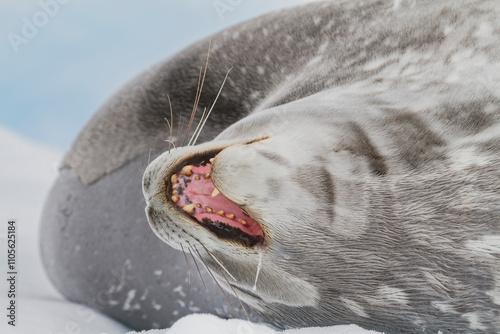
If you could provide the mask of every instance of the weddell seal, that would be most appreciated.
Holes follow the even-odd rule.
[[[166,326],[188,312],[210,312],[229,317],[232,312],[215,282],[222,287],[239,317],[245,312],[234,295],[247,304],[248,317],[284,328],[355,323],[366,328],[389,332],[467,333],[500,331],[500,7],[498,1],[335,1],[315,3],[277,12],[234,26],[192,46],[136,78],[106,104],[88,124],[64,159],[62,173],[48,199],[42,224],[42,254],[47,271],[57,287],[69,298],[85,302],[136,328]],[[141,199],[140,168],[148,164],[141,183],[145,199]],[[144,218],[144,205],[150,227],[159,238],[154,237]],[[203,272],[204,282],[199,279],[196,266]],[[203,283],[214,302],[208,300]],[[183,252],[171,251],[165,243]]]

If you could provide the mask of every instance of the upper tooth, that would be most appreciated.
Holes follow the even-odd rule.
[[[195,180],[198,180],[196,181],[200,180],[200,176],[196,175],[198,176],[195,176]]]
[[[214,158],[210,158],[209,160],[211,164],[212,163],[214,162]]]
[[[175,203],[177,203],[179,201],[179,197],[174,195],[174,196],[171,197],[172,201]]]
[[[205,179],[209,179],[211,177],[210,174],[211,173],[207,173],[203,176],[204,178]]]
[[[175,174],[174,173],[171,177],[171,182],[174,183],[178,183],[179,181],[177,179],[177,175]]]
[[[187,165],[182,168],[182,169],[179,173],[182,175],[191,176],[192,174],[191,169],[192,171],[193,165]]]
[[[191,214],[195,211],[194,210],[195,205],[193,204],[190,204],[182,206],[182,209],[188,213]]]
[[[220,194],[220,191],[216,188],[215,187],[211,195],[213,197],[218,196],[216,195]]]

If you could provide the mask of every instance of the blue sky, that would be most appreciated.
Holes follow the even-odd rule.
[[[198,40],[224,28],[245,20],[281,8],[311,1],[309,0],[151,0],[147,1],[117,0],[100,1],[90,0],[2,0],[0,7],[0,125],[11,129],[33,140],[61,150],[67,150],[77,134],[101,104],[126,82],[148,67]],[[228,9],[224,13],[215,7]]]

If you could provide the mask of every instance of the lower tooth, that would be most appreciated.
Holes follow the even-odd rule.
[[[182,206],[182,209],[188,213],[191,214],[194,212],[194,204],[190,204]]]
[[[235,215],[234,217],[234,214],[226,214],[226,217],[232,219],[234,219]]]
[[[215,214],[222,216],[224,216],[224,211],[222,210],[218,210],[214,212],[217,213]]]
[[[241,222],[243,225],[247,224],[247,221],[243,219],[241,219]]]
[[[205,210],[206,212],[211,213],[213,212],[213,209],[207,206],[206,205]]]

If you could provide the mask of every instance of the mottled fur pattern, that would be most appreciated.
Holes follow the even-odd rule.
[[[219,82],[228,67],[235,67],[219,103],[220,109],[207,125],[209,136],[226,127],[213,141],[164,153],[148,167],[143,180],[149,220],[157,235],[173,246],[203,243],[237,280],[229,280],[242,299],[280,327],[317,326],[352,323],[387,332],[471,333],[500,331],[500,5],[495,1],[400,1],[355,1],[319,3],[266,16],[227,30],[214,37],[211,57],[218,68],[209,81]],[[225,242],[181,216],[161,193],[165,178],[177,161],[190,154],[214,149],[224,148],[213,164],[213,181],[223,194],[249,212],[265,229],[267,244],[262,250],[250,249]],[[192,92],[193,84],[190,67],[182,62],[187,81],[165,84],[169,90]],[[256,291],[252,291],[259,257],[262,251],[262,266]],[[190,58],[200,50],[201,45],[189,49]],[[215,271],[216,265],[207,254],[205,260]],[[246,143],[267,135],[269,139]],[[211,97],[216,85],[207,91]]]

